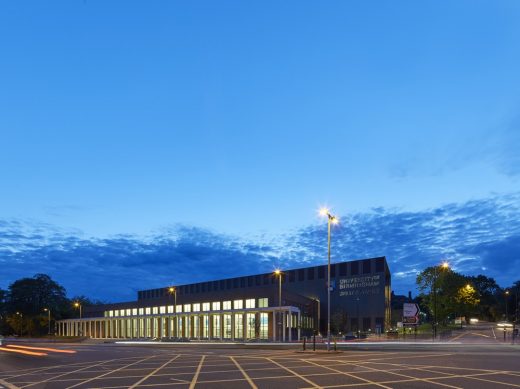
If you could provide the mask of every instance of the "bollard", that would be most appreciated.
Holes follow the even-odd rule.
[[[313,351],[316,351],[316,337],[317,336],[313,335]]]
[[[337,351],[337,343],[335,338],[334,341],[334,351]]]
[[[304,337],[303,340],[303,351],[307,350],[306,349],[306,337]]]

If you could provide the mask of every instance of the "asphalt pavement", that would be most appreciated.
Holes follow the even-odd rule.
[[[202,345],[190,344],[141,345],[92,343],[70,344],[23,344],[25,352],[32,350],[46,355],[33,355],[0,351],[0,387],[7,388],[171,388],[283,388],[436,388],[475,388],[520,387],[520,347],[500,344],[464,344],[445,342],[434,344],[347,344],[337,353],[301,351],[300,345],[272,348],[249,346]]]

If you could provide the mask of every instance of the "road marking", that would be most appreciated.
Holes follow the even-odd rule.
[[[159,371],[167,365],[175,360],[180,357],[181,354],[179,354],[177,355],[164,363],[164,364],[157,368],[153,371],[131,386],[130,385],[129,389],[132,389],[136,387],[147,379],[154,375],[155,373]]]
[[[420,378],[400,373],[392,372],[374,368],[367,366],[366,367],[364,363],[357,364],[353,363],[351,363],[351,365],[368,368],[372,370],[373,371],[394,375],[415,380],[429,383],[454,389],[463,389],[463,388],[446,384],[435,382],[428,378]]]
[[[520,388],[520,385],[509,383],[492,380],[481,378],[473,377],[469,376],[471,377],[467,377],[467,378],[475,380],[483,381],[493,383],[498,384]],[[499,374],[498,372],[497,374]]]
[[[252,388],[257,389],[258,389],[256,385],[255,385],[253,381],[245,371],[235,359],[235,358],[231,356],[228,358],[230,358],[241,372],[242,374],[246,379]]]
[[[264,358],[267,360],[275,364],[289,372],[295,376],[303,380],[311,385],[312,385],[313,388],[322,388],[321,386],[308,379],[289,368],[285,366],[284,366],[277,362],[269,358]]]
[[[4,387],[8,389],[19,389],[18,387],[5,381],[2,379],[0,379],[0,388]]]
[[[89,365],[72,371],[60,374],[42,381],[38,381],[27,385],[21,387],[24,388],[43,383],[54,380],[55,379],[64,376],[82,371],[91,368],[102,365],[110,362],[117,361],[120,359],[114,359],[102,362],[93,364],[94,365]],[[26,375],[32,375],[30,374],[23,374]]]
[[[309,363],[322,368],[350,377],[364,382],[387,389],[393,389],[389,387],[368,379],[356,376],[353,374],[335,369],[324,365],[319,364],[309,360],[301,359],[304,362]]]
[[[153,356],[150,356],[123,366],[113,370],[111,370],[95,377],[85,380],[77,384],[67,387],[67,389],[76,387],[77,386],[87,383],[105,376],[114,373],[123,369],[127,367],[131,366],[149,359],[153,358]]]
[[[203,355],[198,366],[194,376],[190,384],[189,389],[194,389],[199,375],[203,364],[206,357],[206,355]]]

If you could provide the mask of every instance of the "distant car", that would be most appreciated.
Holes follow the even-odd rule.
[[[504,329],[508,328],[512,328],[513,326],[513,324],[505,321],[502,321],[497,323],[497,327]]]
[[[470,318],[469,322],[471,323],[469,324],[475,324],[479,323],[479,319],[477,318]]]

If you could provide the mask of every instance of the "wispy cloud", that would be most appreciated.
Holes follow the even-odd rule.
[[[164,228],[149,237],[120,235],[105,239],[86,238],[78,231],[63,230],[51,225],[32,221],[0,220],[0,287],[6,287],[15,279],[40,272],[49,274],[65,286],[70,294],[83,294],[96,298],[108,300],[134,299],[136,291],[140,289],[250,274],[272,270],[275,266],[294,267],[323,263],[326,257],[326,223],[308,226],[275,239],[243,239],[192,226],[177,225]],[[470,274],[483,273],[495,277],[501,284],[508,284],[518,278],[518,273],[503,271],[520,267],[520,194],[516,193],[444,206],[420,212],[408,212],[396,209],[376,208],[369,212],[350,215],[341,218],[342,223],[333,229],[332,252],[334,261],[383,255],[387,256],[393,275],[393,287],[401,293],[413,288],[417,271],[447,258],[457,270]]]

